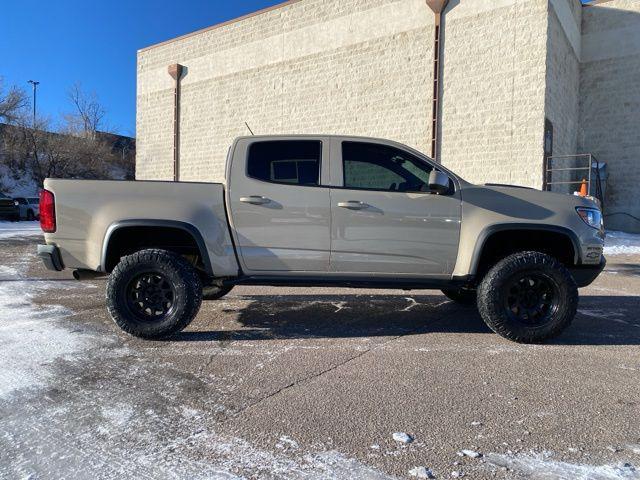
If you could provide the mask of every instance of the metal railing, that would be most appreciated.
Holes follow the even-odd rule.
[[[601,167],[603,164],[598,161],[594,155],[590,154],[562,155],[546,157],[545,161],[543,189],[547,191],[552,191],[562,193],[572,193],[581,189],[582,185],[586,182],[587,190],[587,195],[592,196],[598,199],[603,208],[604,202],[603,187],[601,175]]]

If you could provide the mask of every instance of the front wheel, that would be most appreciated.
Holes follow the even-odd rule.
[[[484,321],[493,331],[510,340],[522,343],[540,343],[557,336],[569,326],[576,314],[578,301],[578,292],[576,284],[569,271],[559,262],[551,256],[538,252],[522,252],[507,257],[499,262],[489,271],[480,284],[478,291],[478,309]]]
[[[202,300],[202,285],[197,271],[186,259],[172,252],[161,250],[150,249],[140,251],[123,258],[110,275],[106,293],[108,310],[115,323],[124,331],[134,336],[149,339],[162,338],[178,332],[187,327],[198,313]]]

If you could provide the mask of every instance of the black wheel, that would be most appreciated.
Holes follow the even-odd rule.
[[[163,250],[143,250],[123,258],[110,275],[106,293],[108,310],[115,323],[125,332],[138,337],[150,339],[162,338],[178,332],[186,328],[195,317],[200,307],[202,299],[202,288],[201,281],[194,267],[184,258],[174,253]]]
[[[233,286],[225,286],[221,287],[213,285],[203,287],[203,299],[209,301],[213,300],[217,300],[227,295],[233,288]]]
[[[476,290],[462,289],[446,289],[442,290],[442,293],[451,300],[458,304],[465,306],[475,306],[477,297]]]
[[[33,221],[35,218],[34,212],[32,210],[28,210],[27,215],[27,220],[29,221]]]
[[[510,256],[497,263],[486,275],[479,286],[477,304],[483,320],[493,331],[506,338],[521,343],[539,343],[557,336],[570,325],[576,313],[578,301],[578,292],[576,284],[569,271],[559,262],[552,257],[538,252],[522,252]]]

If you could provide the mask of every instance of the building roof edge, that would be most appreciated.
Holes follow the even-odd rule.
[[[301,0],[287,0],[277,4],[254,12],[210,26],[170,39],[138,49],[138,53],[143,52],[175,42],[216,29],[235,23],[245,20],[249,18],[263,14],[300,2]]]

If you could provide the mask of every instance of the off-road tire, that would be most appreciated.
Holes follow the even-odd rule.
[[[476,306],[477,302],[477,290],[459,289],[443,289],[442,292],[445,296],[454,302],[460,305],[468,307]]]
[[[233,288],[233,286],[225,286],[221,287],[213,285],[203,286],[203,300],[210,301],[217,300],[227,295]]]
[[[156,249],[140,251],[122,258],[109,277],[106,292],[107,308],[114,322],[124,331],[134,336],[147,339],[160,339],[181,331],[188,326],[198,313],[202,300],[202,286],[200,278],[194,267],[184,258],[172,252]],[[132,282],[141,275],[162,275],[173,292],[173,301],[168,312],[156,321],[141,321],[130,305],[129,295]]]
[[[560,335],[571,323],[576,314],[578,302],[578,289],[572,276],[565,266],[551,256],[538,252],[531,251],[513,254],[500,261],[490,269],[479,285],[477,299],[478,310],[485,323],[496,333],[510,340],[521,343],[540,343]],[[545,279],[554,292],[554,307],[547,316],[547,320],[538,325],[514,319],[514,315],[508,306],[509,302],[508,297],[513,295],[513,290],[507,290],[514,285],[514,280],[523,275],[538,276]]]

